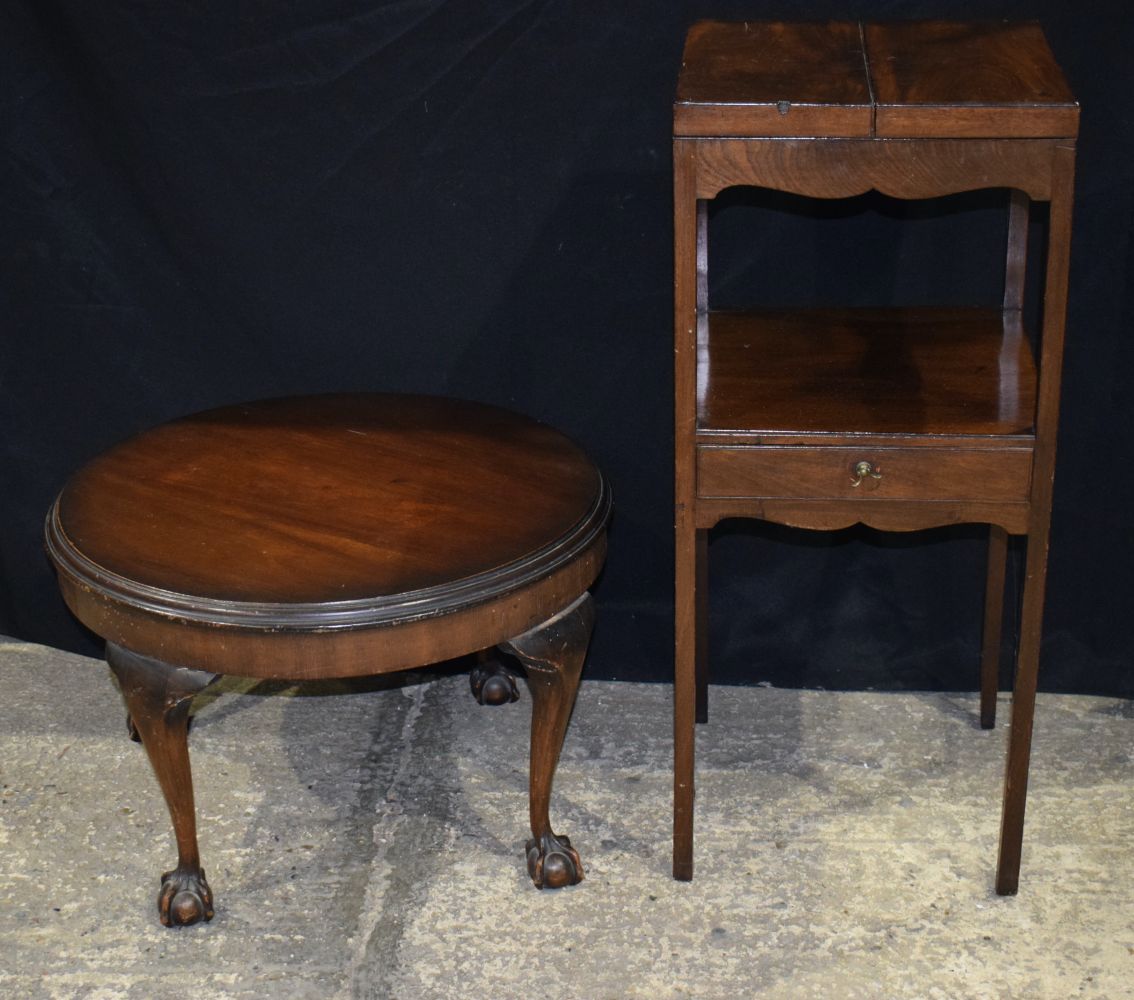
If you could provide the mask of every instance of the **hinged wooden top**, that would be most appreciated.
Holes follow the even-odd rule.
[[[860,25],[847,22],[813,23],[702,22],[695,24],[688,33],[674,108],[674,136],[944,138],[1020,138],[1071,137],[1077,134],[1079,109],[1038,25],[1031,23],[962,23],[915,21]]]
[[[871,136],[873,114],[872,101],[865,69],[862,33],[857,23],[733,23],[701,21],[688,32],[674,110],[675,135],[717,136],[728,135],[765,136]]]

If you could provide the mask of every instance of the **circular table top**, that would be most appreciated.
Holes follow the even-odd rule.
[[[48,518],[48,549],[58,568],[88,587],[135,608],[194,621],[269,629],[371,625],[445,613],[500,595],[539,579],[584,552],[603,531],[610,507],[609,489],[599,471],[571,441],[545,425],[496,407],[438,397],[354,394],[264,400],[195,414],[141,434],[94,459],[67,483]]]

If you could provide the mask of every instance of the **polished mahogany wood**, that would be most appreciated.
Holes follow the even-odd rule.
[[[67,483],[47,518],[47,544],[64,597],[78,618],[107,640],[107,659],[120,681],[131,719],[159,779],[175,827],[178,867],[163,877],[158,914],[168,926],[212,918],[212,894],[200,865],[186,735],[191,697],[220,673],[297,680],[373,674],[420,665],[501,645],[524,663],[533,692],[530,871],[539,888],[580,881],[583,867],[569,841],[550,832],[548,809],[555,766],[576,693],[594,616],[588,589],[601,568],[611,501],[607,482],[577,446],[547,426],[495,407],[432,397],[356,394],[268,400],[200,413],[146,432],[94,460]]]
[[[674,110],[675,133],[685,135],[827,135],[870,136],[873,110],[864,61],[862,33],[858,23],[830,22],[824,24],[747,22],[740,24],[706,21],[695,24],[688,32]]]
[[[698,497],[712,498],[841,499],[863,505],[896,500],[924,502],[983,500],[987,502],[1023,503],[1027,500],[1031,477],[1032,453],[1030,448],[959,449],[897,448],[865,444],[849,448],[822,446],[710,446],[697,449]]]
[[[730,518],[755,518],[793,527],[815,530],[839,530],[861,524],[881,531],[909,532],[961,524],[981,524],[998,525],[1011,534],[1026,534],[1031,520],[1030,502],[1023,503],[987,502],[970,500],[929,502],[881,499],[865,503],[858,500],[814,498],[768,498],[746,497],[716,498],[698,498],[695,522],[697,529],[711,529],[721,521]]]
[[[735,439],[778,434],[832,432],[862,434],[991,436],[985,447],[1008,445],[1018,435],[1030,444],[1035,418],[1036,371],[1019,312],[972,308],[900,309],[836,309],[758,312],[711,312],[700,353],[697,434],[704,443],[723,435]]]
[[[1037,23],[961,23],[922,21],[897,21],[864,26],[868,66],[876,106],[875,135],[893,137],[1032,137],[1073,136],[1077,133],[1078,107]]]
[[[687,36],[674,105],[674,136],[737,137],[1017,138],[1070,137],[1077,135],[1078,107],[1038,25],[1032,23],[904,21],[877,24],[721,22],[705,21],[693,25]]]
[[[323,624],[349,624],[352,611],[369,624],[382,620],[383,596],[394,595],[389,616],[400,617],[403,595],[419,591],[426,611],[445,610],[447,600],[464,600],[452,584],[514,569],[521,579],[532,553],[572,530],[589,512],[600,494],[598,474],[576,446],[554,430],[496,408],[453,400],[393,395],[332,395],[323,397],[270,400],[208,412],[166,424],[108,451],[81,470],[60,496],[58,518],[73,546],[128,592],[189,593],[195,605],[214,601],[219,616],[229,609],[236,625],[241,603],[257,606],[256,617],[272,614],[266,606],[280,602],[290,625],[306,603]],[[181,611],[169,596],[169,611]]]
[[[1065,313],[1077,106],[1037,26],[924,22],[856,26],[702,22],[690,29],[674,104],[675,592],[674,877],[688,880],[693,872],[694,724],[707,717],[707,531],[726,517],[750,517],[827,531],[859,523],[899,532],[973,521],[990,525],[981,673],[981,724],[994,722],[1008,533],[1028,536],[1027,560],[996,886],[1000,894],[1017,891],[1046,562]],[[736,185],[755,185],[815,198],[845,198],[873,190],[898,198],[934,198],[982,188],[1009,189],[1004,292],[1001,308],[824,310],[713,312],[708,301],[707,200]],[[1039,357],[1034,359],[1022,318],[1027,261],[1027,223],[1031,201],[1049,201],[1050,230]]]
[[[470,687],[473,697],[482,705],[501,705],[516,701],[519,697],[515,676],[499,656],[488,650],[481,650],[477,655],[477,664],[470,672]]]
[[[218,675],[182,668],[170,668],[162,662],[140,656],[113,644],[107,644],[106,658],[117,679],[127,706],[132,730],[145,747],[167,804],[173,825],[178,852],[178,867],[162,875],[158,904],[159,918],[165,926],[188,925],[213,918],[213,896],[200,862],[190,761],[187,743],[189,712],[193,697],[216,680]]]
[[[789,139],[709,139],[690,141],[697,164],[697,198],[712,198],[728,187],[749,184],[816,198],[846,198],[873,190],[897,198],[927,198],[984,188],[1013,187],[1040,201],[1050,198],[1051,163],[1058,140],[898,140],[793,138]]]
[[[1073,144],[1060,145],[1055,158],[1044,294],[1041,363],[1042,376],[1037,403],[1037,433],[1030,526],[1027,533],[1026,564],[1020,621],[1020,638],[1013,695],[996,884],[996,892],[1007,896],[1018,891],[1026,798],[1044,602],[1059,401],[1069,273],[1075,156]]]
[[[708,720],[709,639],[709,573],[708,558],[709,532],[707,528],[698,527],[696,534],[696,597],[695,618],[696,640],[696,693],[695,714],[696,722],[705,724]]]
[[[530,819],[533,838],[526,846],[530,877],[537,888],[558,887],[577,883],[583,879],[583,871],[578,854],[567,837],[555,835],[550,825],[549,812],[551,783],[576,695],[594,621],[593,599],[585,592],[577,601],[537,629],[503,643],[501,648],[517,657],[526,669],[526,680],[533,699],[529,785]]]
[[[695,143],[674,143],[674,331],[674,433],[676,454],[674,495],[675,543],[675,635],[677,666],[674,683],[674,878],[692,878],[694,771],[694,730],[696,713],[697,573],[696,487],[693,454],[695,446],[698,326],[705,322],[707,305],[707,207],[696,198]]]
[[[983,729],[991,729],[995,727],[997,697],[999,690],[999,672],[1008,540],[1007,531],[997,523],[989,526],[989,544],[986,581],[984,619],[982,635],[980,724]]]
[[[176,647],[194,667],[251,676],[294,679],[356,676],[430,663],[487,647],[547,619],[591,584],[602,560],[611,495],[603,478],[576,445],[550,428],[495,407],[438,398],[362,394],[271,400],[216,410],[169,423],[112,449],[75,475],[58,498],[48,521],[48,546],[71,609],[95,632],[134,651],[161,658]],[[524,590],[528,599],[484,609],[485,599]],[[398,626],[397,644],[375,629]],[[437,615],[446,615],[445,630],[430,625]]]

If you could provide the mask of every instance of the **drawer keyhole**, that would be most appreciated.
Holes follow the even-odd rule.
[[[863,460],[856,463],[853,468],[853,477],[851,481],[851,486],[856,488],[867,482],[867,489],[874,489],[878,487],[878,482],[882,477],[881,471],[875,468],[871,462]]]

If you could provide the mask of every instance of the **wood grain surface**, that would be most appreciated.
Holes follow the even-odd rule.
[[[1001,138],[1074,137],[1077,133],[1079,109],[1038,25],[1034,23],[907,21],[874,24],[721,22],[704,20],[689,30],[674,105],[674,135],[697,137],[812,137]]]
[[[897,308],[710,313],[707,343],[702,347],[698,389],[698,437],[706,441],[718,434],[797,432],[942,435],[1031,435],[1035,417],[1035,366],[1016,311],[974,308],[929,309]]]
[[[611,498],[607,483],[582,452],[563,435],[537,422],[494,407],[432,397],[345,395],[271,400],[220,409],[163,425],[111,450],[82,469],[64,489],[48,518],[47,543],[66,603],[81,621],[109,642],[168,663],[221,673],[292,679],[359,676],[434,663],[495,645],[537,626],[570,604],[593,583],[603,563]]]
[[[941,136],[964,137],[1000,136],[1041,137],[1076,135],[1079,109],[1047,45],[1041,28],[1036,23],[958,23],[934,21],[900,21],[864,26],[871,84],[876,102],[876,135],[881,136]]]
[[[701,497],[739,497],[799,499],[842,499],[871,504],[880,500],[1026,502],[1030,490],[1031,448],[950,449],[946,448],[888,448],[866,443],[857,447],[759,446],[703,447],[698,449],[698,489]],[[866,461],[872,470],[865,479],[855,474],[856,466]]]
[[[955,523],[988,523],[991,527],[981,673],[981,725],[993,725],[1008,532],[1028,538],[996,889],[1002,895],[1017,891],[1042,616],[1066,306],[1074,159],[1079,110],[1038,26],[1033,24],[909,22],[860,26],[857,48],[851,26],[703,22],[690,29],[674,107],[675,194],[675,524],[674,878],[693,875],[694,725],[707,717],[706,531],[727,517],[758,518],[796,527],[831,530],[861,522],[882,530],[908,531]],[[809,197],[844,198],[874,190],[902,199],[922,199],[982,188],[1009,189],[1003,308],[710,312],[706,293],[710,260],[704,235],[690,224],[722,189],[751,184]],[[1051,201],[1038,373],[1021,320],[1027,265],[1029,203]],[[696,428],[690,436],[690,381],[696,379]]]
[[[1013,188],[1037,200],[1048,200],[1056,140],[904,139],[714,139],[704,139],[696,145],[697,197],[709,200],[730,186],[751,185],[817,198],[848,198],[871,190],[902,199],[930,198],[984,188]]]
[[[708,21],[696,23],[688,33],[674,109],[675,135],[732,135],[738,130],[748,135],[830,135],[867,136],[871,134],[872,110],[859,25],[847,22],[809,23],[733,23]]]
[[[58,503],[58,529],[73,549],[108,574],[141,586],[207,601],[327,605],[390,598],[402,605],[410,594],[428,603],[430,592],[517,566],[566,536],[591,515],[603,491],[601,477],[583,453],[563,435],[534,421],[489,406],[430,397],[345,395],[264,401],[212,411],[166,424],[112,449],[81,470],[65,488]]]

